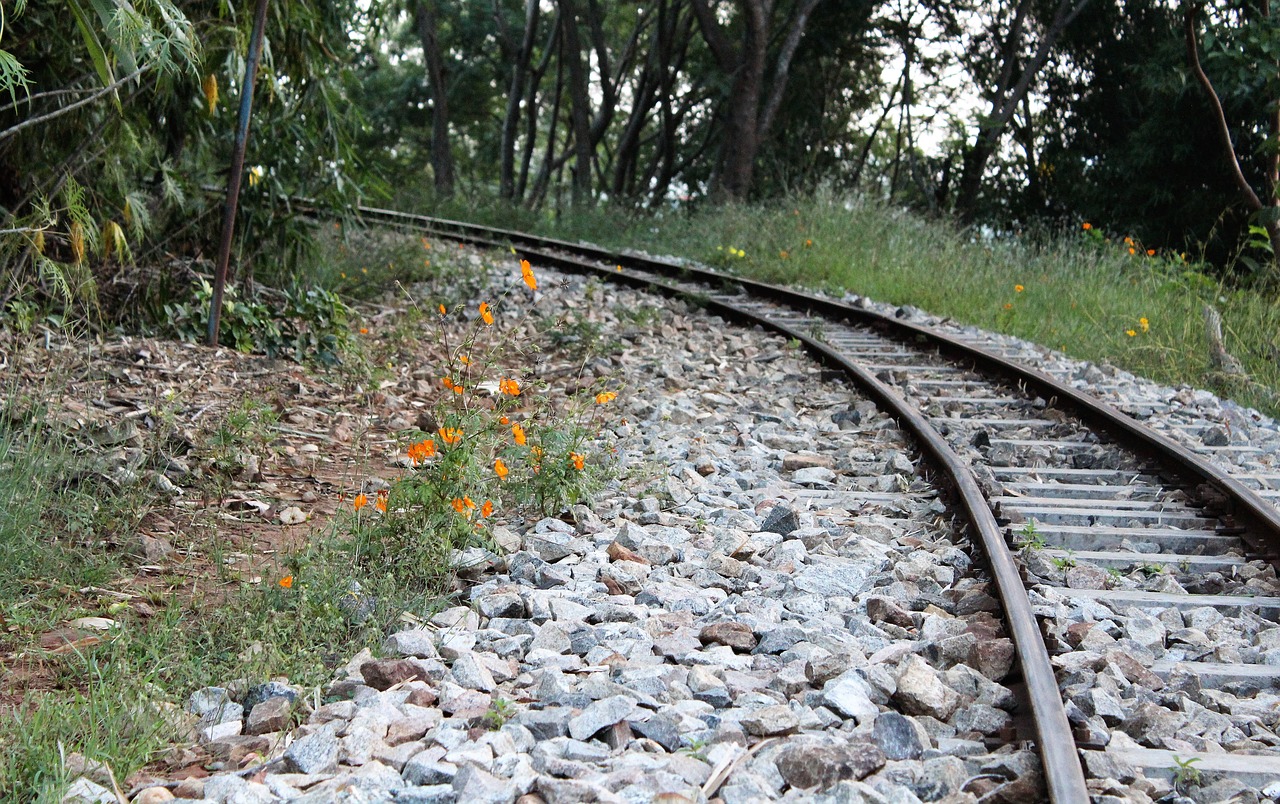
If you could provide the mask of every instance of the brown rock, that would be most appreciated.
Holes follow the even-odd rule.
[[[423,683],[411,682],[407,687],[411,688],[406,702],[417,706],[430,707],[437,701],[438,697],[435,691]]]
[[[377,690],[384,691],[397,684],[407,680],[416,678],[425,681],[429,680],[424,670],[416,663],[403,659],[384,659],[365,662],[359,669],[367,685]]]
[[[150,787],[139,792],[132,800],[133,804],[157,804],[160,802],[171,801],[175,799],[174,794],[164,787]]]
[[[242,734],[213,741],[206,744],[205,748],[214,759],[224,762],[234,763],[238,767],[248,755],[263,753],[270,749],[270,740],[264,736]]]
[[[288,723],[291,710],[291,702],[287,697],[278,696],[264,700],[253,706],[246,720],[245,732],[250,735],[259,735],[284,730]]]
[[[1010,672],[1014,660],[1015,650],[1012,641],[1006,638],[981,640],[974,647],[971,655],[970,664],[986,677],[994,681],[1000,681]]]
[[[698,637],[703,644],[719,644],[728,646],[739,652],[748,652],[756,647],[758,641],[750,627],[741,623],[726,621],[708,625],[701,629]]]
[[[830,456],[820,454],[812,452],[800,452],[787,455],[783,460],[783,471],[792,471],[805,468],[818,468],[834,469],[834,459]]]
[[[203,792],[207,776],[193,776],[183,780],[175,787],[173,792],[177,798],[184,799],[204,799]]]
[[[650,565],[649,561],[637,553],[615,541],[607,547],[607,553],[611,561],[629,561],[645,565]]]
[[[1097,624],[1093,622],[1085,622],[1072,623],[1066,630],[1065,637],[1066,642],[1073,648],[1078,647],[1092,628]]]
[[[1132,656],[1120,650],[1113,650],[1104,655],[1105,661],[1114,666],[1132,683],[1139,684],[1151,690],[1159,690],[1165,688],[1165,682],[1157,675],[1148,669]]]
[[[866,606],[868,615],[874,623],[886,622],[904,628],[915,628],[915,623],[911,615],[894,601],[883,597],[872,597],[867,600]]]

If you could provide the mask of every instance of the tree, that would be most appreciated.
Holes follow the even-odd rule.
[[[795,0],[786,16],[776,20],[774,0],[735,0],[732,4],[733,13],[727,23],[722,22],[719,15],[722,5],[718,0],[690,0],[701,32],[722,74],[731,83],[721,108],[720,153],[711,189],[713,195],[729,199],[745,199],[751,191],[757,155],[773,124],[788,84],[791,62],[803,36],[811,14],[822,0]],[[784,32],[780,43],[774,43],[773,38],[780,28]],[[772,45],[772,74],[767,76]]]
[[[435,0],[412,0],[412,10],[414,26],[423,48],[428,90],[432,106],[431,160],[436,191],[441,197],[449,197],[454,193],[455,171],[449,135],[449,118],[448,91],[437,23],[437,5]]]
[[[972,222],[977,215],[979,196],[988,162],[997,151],[1004,133],[1051,54],[1053,47],[1066,29],[1088,4],[1090,0],[1056,0],[1051,17],[1041,23],[1043,28],[1033,46],[1029,41],[1039,20],[1034,0],[1016,0],[1017,5],[1010,10],[1011,16],[1004,31],[999,30],[999,16],[993,18],[981,41],[996,45],[994,61],[971,60],[971,71],[990,108],[979,121],[974,141],[964,152],[955,205],[962,220]]]

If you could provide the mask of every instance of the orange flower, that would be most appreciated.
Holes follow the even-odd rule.
[[[509,424],[511,422],[507,416],[501,416],[499,419],[499,423],[504,426]]]
[[[445,376],[441,378],[442,385],[447,388],[452,390],[455,386],[454,382],[449,376]]]
[[[471,361],[469,357],[465,355],[460,355],[458,359],[464,365],[470,365]]]
[[[526,260],[521,260],[520,266],[523,280],[528,287],[533,290],[537,291],[537,281],[532,271],[530,263]]]
[[[603,405],[608,403],[617,398],[617,393],[609,391],[611,392],[604,392],[600,393],[595,396],[595,403],[598,405]]]
[[[1151,248],[1147,250],[1147,256],[1154,256],[1156,252],[1154,248]]]
[[[369,333],[369,329],[365,327],[361,327],[359,331],[361,335],[362,334],[367,334]]]
[[[1024,286],[1020,284],[1016,284],[1014,287],[1015,293],[1020,293],[1025,290]]]
[[[1011,310],[1013,307],[1012,303],[1006,303],[1003,305],[1003,309],[1007,310]]]
[[[1085,222],[1081,225],[1084,231],[1088,231],[1092,230],[1092,226],[1090,222]]]
[[[581,471],[584,469],[585,460],[585,456],[575,452],[571,452],[570,455],[571,462],[576,470]]]
[[[388,492],[384,490],[378,492],[375,504],[375,508],[380,512],[384,513],[387,511],[388,499]]]
[[[500,479],[504,479],[508,476],[509,470],[501,458],[495,460],[494,467],[494,472]]]
[[[441,427],[438,432],[442,440],[447,444],[451,445],[456,443],[465,435],[461,429],[455,428]]]
[[[440,303],[438,307],[439,312],[442,316],[447,314],[447,310],[444,304]]]
[[[517,444],[522,446],[526,445],[527,440],[525,430],[519,423],[512,424],[512,430],[514,439]]]
[[[808,248],[812,247],[813,243],[812,239],[806,239],[804,243],[804,248]]]
[[[434,440],[427,439],[412,445],[408,449],[408,455],[415,465],[424,462],[427,458],[432,457],[436,454]]]
[[[487,325],[492,325],[494,322],[494,318],[490,310],[490,308],[487,302],[482,302],[479,307],[479,312],[483,321]]]
[[[785,260],[789,258],[789,252],[786,250],[780,250],[779,254],[780,258]]]
[[[521,390],[518,381],[514,379],[508,379],[504,378],[500,380],[499,387],[501,393],[507,394],[513,396],[520,396]]]
[[[481,509],[481,515],[484,517],[488,517],[492,515],[494,510],[493,504],[491,500],[486,500]]]
[[[452,498],[451,504],[455,511],[462,514],[465,510],[465,504],[462,498]]]
[[[431,246],[430,242],[424,237],[420,239],[424,249],[429,250]]]
[[[287,589],[291,589],[295,578],[291,575],[280,578],[277,584],[282,588]]]
[[[1136,252],[1136,251],[1134,247],[1130,246],[1128,249],[1128,253],[1133,256]]]
[[[355,497],[353,502],[354,508],[358,513],[364,506],[368,504],[368,498],[364,493],[360,493]]]

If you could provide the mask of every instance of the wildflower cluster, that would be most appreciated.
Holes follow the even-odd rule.
[[[617,391],[600,389],[560,410],[553,409],[540,384],[522,375],[518,328],[498,325],[499,311],[522,295],[516,282],[504,296],[480,301],[469,320],[441,304],[434,324],[442,358],[436,372],[440,384],[429,417],[431,430],[410,431],[401,458],[406,470],[377,501],[377,522],[361,520],[370,501],[364,493],[354,497],[353,510],[358,524],[369,525],[373,538],[386,550],[404,554],[427,534],[444,539],[454,549],[485,540],[495,516],[504,516],[529,504],[549,514],[584,497],[597,481],[600,465],[591,459],[591,444],[605,417],[601,409],[617,398]],[[538,288],[538,278],[528,260],[519,261],[520,282],[531,291]]]

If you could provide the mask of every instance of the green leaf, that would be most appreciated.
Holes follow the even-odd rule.
[[[99,40],[96,32],[89,23],[88,17],[85,11],[76,0],[67,0],[68,4],[85,45],[89,52],[96,71],[104,87],[115,83],[114,74],[107,58],[106,53]],[[123,111],[118,93],[113,91],[112,98],[118,111]]]

